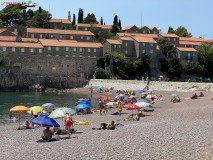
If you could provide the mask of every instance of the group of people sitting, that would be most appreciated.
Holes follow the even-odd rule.
[[[201,91],[199,95],[195,94],[197,93],[193,94],[193,96],[189,98],[193,99],[198,99],[198,97],[204,97],[203,91],[202,93]]]
[[[180,102],[180,97],[179,96],[177,97],[173,97],[171,100],[171,102],[176,103]]]

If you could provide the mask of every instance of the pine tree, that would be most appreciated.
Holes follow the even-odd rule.
[[[84,20],[82,19],[84,19],[83,16],[84,18],[83,13],[83,9],[80,8],[79,10],[78,17],[78,23],[83,23]]]
[[[103,25],[103,17],[101,17],[100,22],[101,25]]]
[[[121,25],[121,20],[119,18],[119,22],[118,25],[120,29],[122,28]]]
[[[75,26],[76,22],[76,17],[74,13],[73,16],[72,26]]]

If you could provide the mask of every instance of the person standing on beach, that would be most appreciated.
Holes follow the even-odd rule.
[[[10,119],[12,119],[12,112],[9,112],[8,117]]]
[[[102,115],[103,104],[102,99],[99,99],[99,105],[100,115]]]
[[[121,115],[122,109],[122,100],[120,99],[117,106],[118,108],[119,115]]]
[[[93,88],[91,84],[90,90],[91,96],[92,97],[93,92]]]

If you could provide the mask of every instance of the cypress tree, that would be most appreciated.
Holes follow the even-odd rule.
[[[84,15],[83,17],[83,9],[80,8],[79,10],[78,17],[78,23],[83,23],[84,20],[83,19]]]
[[[74,13],[73,16],[72,26],[75,26],[76,22],[76,17]]]
[[[103,24],[103,18],[101,16],[100,23],[102,26]]]
[[[113,25],[118,25],[118,17],[119,16],[115,15],[113,23]]]
[[[119,18],[119,22],[118,25],[120,29],[122,28],[121,25],[121,20]]]

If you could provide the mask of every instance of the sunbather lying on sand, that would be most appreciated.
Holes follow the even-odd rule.
[[[53,129],[53,133],[59,135],[65,135],[70,133],[67,131],[67,130],[59,128],[60,127],[54,127]],[[70,132],[71,132],[71,131],[70,130]]]
[[[97,130],[106,129],[111,130],[115,129],[115,124],[113,120],[110,124],[102,123],[101,122],[100,127],[96,128],[92,128],[93,130]]]

